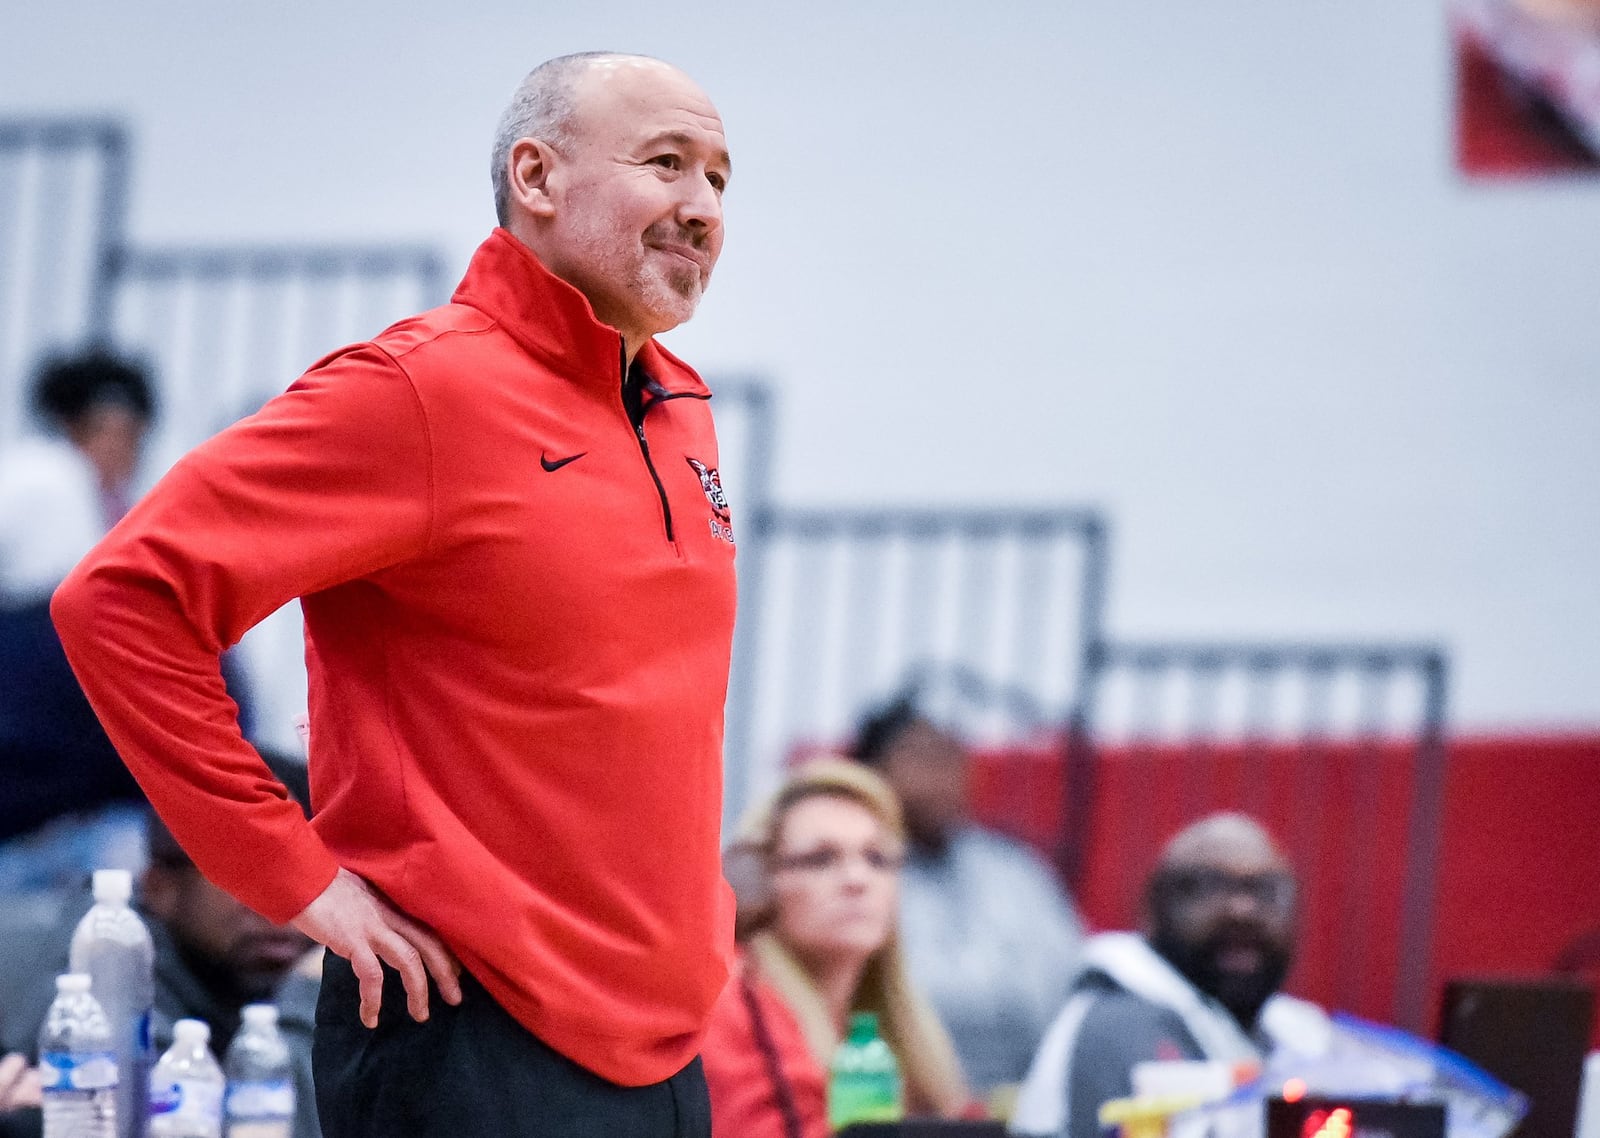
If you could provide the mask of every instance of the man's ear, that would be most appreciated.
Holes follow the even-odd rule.
[[[554,202],[551,194],[550,179],[558,158],[554,151],[544,142],[530,138],[522,138],[514,144],[508,157],[508,188],[511,202],[534,218],[547,218],[554,214]]]

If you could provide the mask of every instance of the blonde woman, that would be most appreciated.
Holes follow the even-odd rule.
[[[828,1133],[825,1104],[826,1068],[853,1012],[876,1012],[881,1033],[899,1060],[909,1113],[955,1117],[968,1105],[968,1094],[950,1040],[929,1006],[910,987],[896,932],[899,870],[903,859],[904,837],[899,806],[887,784],[871,771],[847,760],[820,758],[796,770],[773,798],[747,816],[728,858],[728,874],[739,896],[738,934],[743,949],[739,965],[714,1012],[702,1053],[712,1104],[714,1132],[746,1138],[821,1138]]]

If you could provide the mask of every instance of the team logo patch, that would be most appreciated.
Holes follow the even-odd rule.
[[[724,521],[731,520],[730,507],[721,483],[719,471],[715,468],[710,468],[694,458],[685,458],[698,477],[703,491],[717,516]]]
[[[713,537],[732,543],[734,539],[731,524],[731,513],[728,501],[721,482],[719,471],[687,455],[686,460],[698,477],[702,490],[713,510],[714,517],[709,520]]]

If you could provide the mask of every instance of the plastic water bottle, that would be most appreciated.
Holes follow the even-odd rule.
[[[57,977],[57,995],[47,1015],[39,1040],[44,1138],[115,1138],[117,1070],[111,1027],[102,1009],[90,992],[91,981],[87,975],[75,973]]]
[[[117,1095],[117,1133],[120,1138],[139,1138],[143,1133],[140,1121],[146,1117],[148,1078],[152,1058],[151,1027],[154,948],[147,927],[129,905],[132,886],[131,874],[125,870],[99,870],[93,874],[94,905],[80,921],[70,943],[70,971],[91,976],[91,990],[110,1024],[120,1078]]]
[[[229,1138],[291,1138],[296,1101],[291,1055],[277,1028],[278,1008],[269,1004],[253,1004],[243,1008],[241,1028],[228,1048],[224,1063],[227,1083],[225,1105],[226,1133]]]
[[[202,1021],[184,1018],[174,1025],[175,1042],[161,1057],[150,1074],[148,1138],[222,1138],[224,1075],[209,1047],[210,1028]]]
[[[856,1122],[894,1122],[904,1117],[901,1077],[897,1062],[887,1043],[879,1037],[877,1016],[871,1012],[851,1015],[849,1035],[837,1048],[830,1064],[828,1088],[828,1118],[830,1129],[837,1130]]]

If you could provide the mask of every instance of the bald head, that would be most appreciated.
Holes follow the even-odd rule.
[[[1271,870],[1288,871],[1288,861],[1264,827],[1254,819],[1241,813],[1223,812],[1207,816],[1193,823],[1173,837],[1163,851],[1157,866],[1157,872],[1179,867],[1210,866],[1226,868],[1248,863],[1251,872]]]

